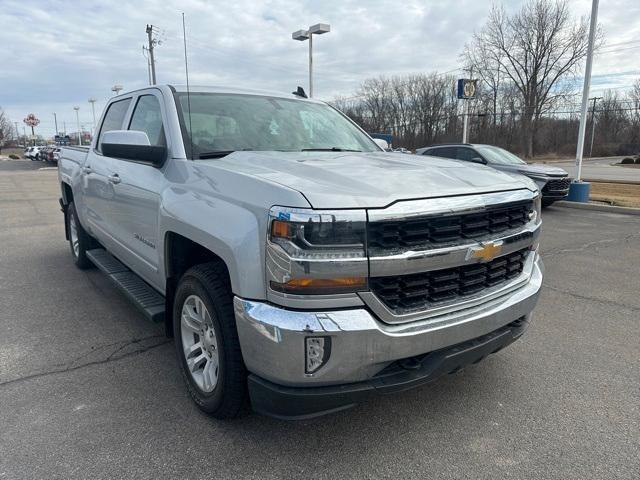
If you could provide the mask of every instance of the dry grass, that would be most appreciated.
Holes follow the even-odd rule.
[[[591,187],[590,200],[603,201],[615,205],[620,206],[640,208],[640,185],[636,184],[608,183],[600,182],[592,182]]]

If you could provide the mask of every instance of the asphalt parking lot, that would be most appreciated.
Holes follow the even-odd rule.
[[[0,167],[0,479],[65,478],[366,478],[552,478],[565,479],[638,478],[640,464],[640,217],[555,207],[545,210],[542,248],[547,269],[544,288],[533,325],[522,340],[486,360],[426,387],[392,396],[378,397],[355,409],[313,421],[286,423],[252,414],[236,421],[220,422],[203,415],[188,397],[177,367],[173,347],[159,327],[148,323],[98,271],[78,271],[72,264],[64,234],[55,171],[10,171]]]

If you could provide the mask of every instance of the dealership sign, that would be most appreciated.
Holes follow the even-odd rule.
[[[25,124],[33,128],[33,127],[37,126],[40,122],[40,120],[32,113],[31,113],[27,115],[27,116],[23,121]]]
[[[476,86],[477,80],[469,79],[459,79],[457,82],[457,97],[460,99],[471,99],[475,97],[476,93]]]

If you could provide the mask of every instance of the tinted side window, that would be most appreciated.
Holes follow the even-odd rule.
[[[456,158],[456,156],[455,147],[442,147],[444,148],[439,148],[431,150],[431,155],[433,155],[446,158],[452,158],[452,159]]]
[[[129,130],[133,130],[142,131],[146,133],[149,139],[150,144],[156,146],[166,146],[166,141],[162,121],[161,108],[158,99],[153,95],[144,95],[139,97],[138,101],[131,119]]]
[[[422,155],[433,155],[435,154],[433,149],[428,149],[424,151],[423,150]]]
[[[476,157],[480,157],[480,155],[473,150],[473,149],[465,147],[458,147],[457,150],[456,158],[462,160],[466,161],[470,161],[474,158]]]
[[[132,99],[125,99],[113,103],[109,106],[104,118],[101,128],[98,143],[98,150],[100,151],[104,133],[110,131],[117,130],[121,130],[124,119],[130,103]]]

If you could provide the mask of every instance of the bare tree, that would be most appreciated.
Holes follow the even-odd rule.
[[[561,80],[573,72],[587,53],[587,19],[575,20],[570,14],[568,0],[529,0],[518,13],[508,16],[503,7],[494,6],[483,29],[476,33],[467,48],[467,59],[475,63],[474,67],[486,83],[502,74],[516,86],[520,97],[520,120],[522,149],[526,157],[533,157],[533,150],[536,121],[559,98],[565,95]]]
[[[7,116],[2,108],[0,106],[0,151],[8,139],[14,138],[13,131],[13,127],[11,122]]]

